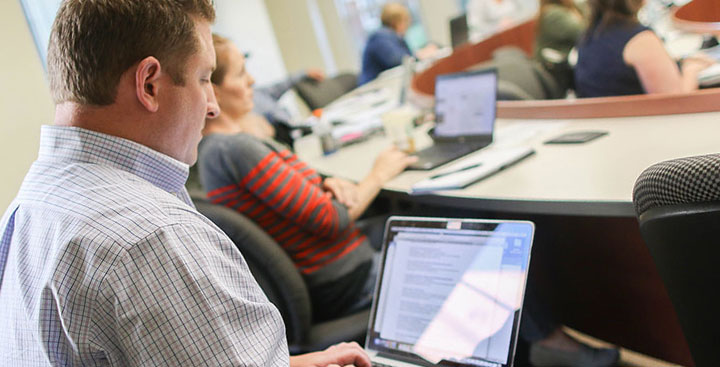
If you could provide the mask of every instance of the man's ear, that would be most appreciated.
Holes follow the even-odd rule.
[[[144,106],[149,112],[157,112],[159,108],[159,104],[158,95],[160,87],[161,66],[159,61],[155,57],[149,56],[142,60],[138,65],[135,74],[135,85],[136,95],[140,104]]]

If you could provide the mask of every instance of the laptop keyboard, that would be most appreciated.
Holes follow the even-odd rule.
[[[471,151],[472,147],[467,145],[455,144],[435,144],[427,148],[419,151],[415,154],[421,159],[425,159],[440,156],[450,156],[465,153]]]
[[[430,169],[470,153],[486,145],[484,144],[477,144],[467,143],[465,144],[434,144],[431,146],[415,153],[418,158],[418,162],[412,165],[413,168]]]
[[[497,363],[487,362],[476,360],[474,362],[473,360],[473,365],[485,367],[501,367],[502,365]],[[372,367],[395,367],[387,364],[383,364],[375,361],[371,361],[372,365]]]

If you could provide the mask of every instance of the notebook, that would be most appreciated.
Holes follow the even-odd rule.
[[[375,366],[479,366],[502,367],[513,365],[535,224],[526,221],[401,217],[393,216],[386,223],[381,264],[376,286],[365,347]]]
[[[425,170],[431,169],[489,145],[492,141],[496,110],[497,76],[497,70],[492,68],[468,72],[439,75],[436,80],[435,91],[435,113],[436,125],[431,134],[433,141],[433,145],[416,153],[419,159],[408,168]]]
[[[509,167],[534,154],[535,150],[530,147],[518,146],[520,147],[489,147],[472,156],[452,164],[431,176],[414,184],[411,188],[411,194],[420,194],[433,191],[460,189],[497,173]]]

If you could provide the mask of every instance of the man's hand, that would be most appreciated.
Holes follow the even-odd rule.
[[[415,56],[416,55],[418,59],[423,60],[428,59],[433,57],[437,54],[439,50],[437,46],[437,45],[431,43],[420,49],[415,52]]]
[[[325,79],[325,75],[323,71],[319,69],[307,69],[306,72],[307,77],[308,77],[315,80],[319,82],[323,81]]]
[[[371,363],[365,351],[355,342],[349,343],[341,343],[330,347],[323,351],[311,353],[290,357],[290,367],[337,367],[349,366],[364,367],[371,367]]]
[[[377,179],[383,184],[396,176],[411,164],[417,161],[418,158],[407,154],[393,146],[390,148],[380,153],[376,159],[370,174]]]
[[[355,183],[339,178],[332,177],[324,179],[323,183],[323,187],[326,191],[334,196],[337,201],[349,208],[350,208],[356,205],[358,201],[358,191],[357,186]]]

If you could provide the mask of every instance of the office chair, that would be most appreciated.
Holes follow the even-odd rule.
[[[313,322],[310,296],[304,280],[290,258],[276,242],[252,221],[236,211],[209,201],[203,195],[199,197],[195,191],[192,196],[198,211],[207,217],[231,238],[242,254],[254,277],[269,299],[280,310],[286,329],[288,344],[291,354],[295,354],[321,350],[339,342],[350,341],[364,342],[370,310],[364,310],[331,320],[318,323]]]
[[[716,288],[720,282],[720,182],[720,153],[677,159],[659,163],[648,168],[638,178],[634,188],[633,201],[638,215],[641,234],[647,245],[673,304],[696,366],[720,366],[720,354],[717,350],[718,338],[717,334],[720,329],[720,295]]]
[[[516,47],[509,46],[500,48],[494,52],[492,60],[475,65],[471,70],[492,67],[496,68],[498,72],[498,100],[535,100],[563,98],[566,93],[549,73],[539,64],[532,60],[520,49]]]
[[[543,68],[548,74],[552,76],[557,83],[559,88],[565,93],[570,89],[574,89],[574,71],[568,60],[568,55],[565,54],[553,48],[544,48],[540,50],[540,59],[539,61]]]
[[[307,78],[295,84],[294,88],[302,100],[306,103],[310,110],[314,110],[318,108],[322,108],[341,96],[353,89],[357,86],[357,75],[352,73],[342,73],[330,78],[327,78],[320,82],[313,79]]]

